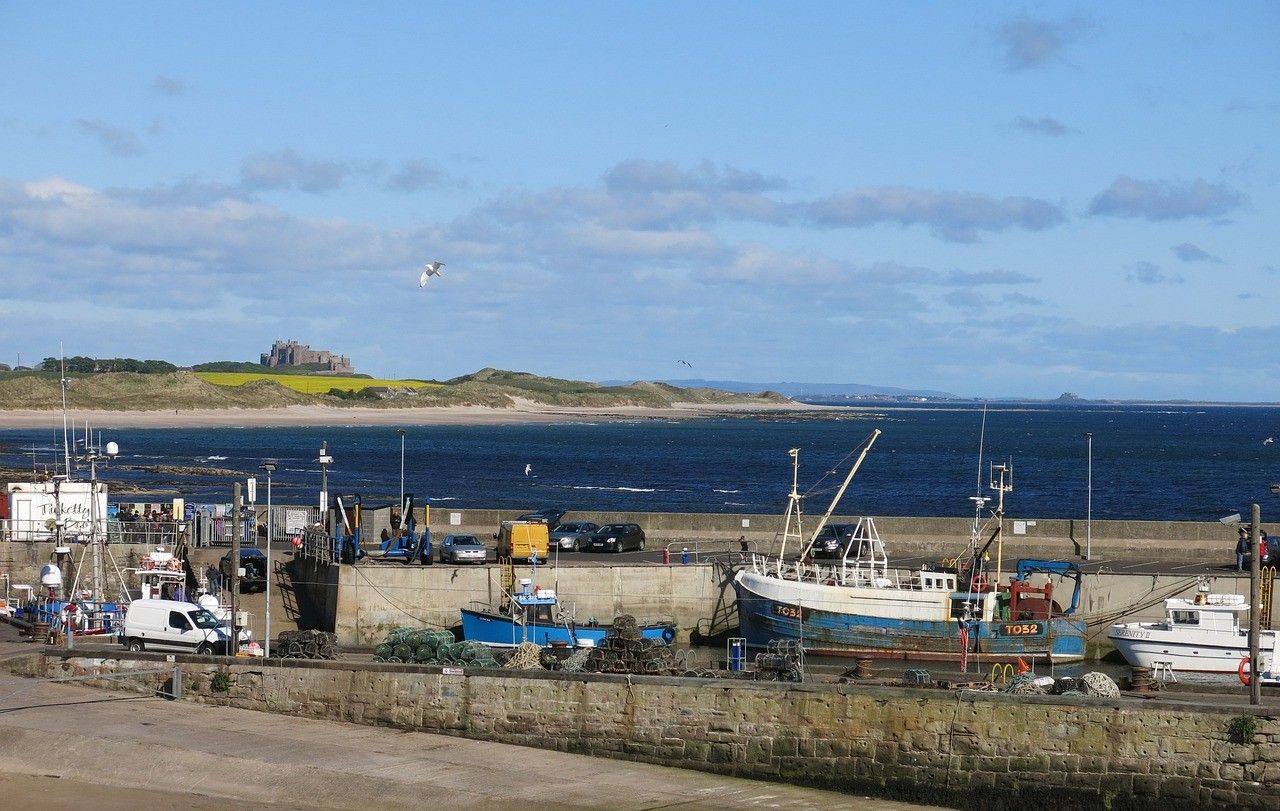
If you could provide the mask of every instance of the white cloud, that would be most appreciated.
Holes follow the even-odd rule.
[[[1201,179],[1188,182],[1178,182],[1137,179],[1121,175],[1106,189],[1095,196],[1089,207],[1089,214],[1125,217],[1139,217],[1155,221],[1207,217],[1220,217],[1245,205],[1248,200],[1245,195],[1224,183],[1211,183]]]
[[[838,194],[808,204],[804,209],[804,219],[813,224],[826,227],[865,227],[881,223],[897,223],[903,225],[926,224],[938,238],[951,241],[975,242],[980,231],[999,231],[1014,228],[1039,231],[1064,223],[1067,218],[1061,208],[1046,201],[1025,197],[996,198],[974,193],[946,192],[900,187],[879,187]]]
[[[104,121],[96,119],[77,119],[75,123],[82,132],[95,138],[109,154],[121,157],[130,157],[143,154],[145,150],[138,136],[131,131],[116,127]]]
[[[1021,17],[1003,24],[996,32],[997,39],[1003,48],[1006,68],[1013,72],[1043,67],[1055,60],[1066,46],[1079,40],[1092,30],[1092,24],[1077,16],[1056,22]]]

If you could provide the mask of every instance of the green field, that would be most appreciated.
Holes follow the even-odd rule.
[[[204,381],[216,385],[232,387],[259,380],[268,380],[302,393],[311,394],[323,394],[335,389],[355,392],[371,387],[394,388],[411,388],[418,389],[434,387],[440,385],[420,381],[366,378],[357,378],[342,376],[299,375],[233,372],[194,372],[195,376]]]

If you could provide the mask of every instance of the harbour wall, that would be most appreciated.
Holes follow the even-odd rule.
[[[659,677],[458,670],[427,666],[290,662],[268,665],[179,655],[185,701],[400,728],[894,798],[972,809],[1063,809],[1280,809],[1280,720],[1273,709],[1178,701],[1029,696],[856,685],[797,685]],[[57,678],[164,668],[164,656],[142,653],[110,658],[75,657],[51,651],[5,663],[25,675]],[[88,682],[97,686],[148,693],[163,687],[164,675]],[[214,674],[226,673],[226,690],[215,690]]]
[[[1004,543],[1007,551],[1026,556],[1041,554],[1049,558],[1082,557],[1091,537],[1095,556],[1100,553],[1116,557],[1176,557],[1210,550],[1225,562],[1234,562],[1235,527],[1217,522],[1097,520],[1028,517],[1012,515],[1006,517]],[[783,516],[768,514],[658,513],[639,512],[569,512],[562,520],[592,521],[598,523],[637,522],[656,545],[689,541],[731,542],[744,535],[753,545],[766,548],[783,529]],[[971,518],[874,516],[876,527],[894,556],[915,555],[924,550],[933,557],[956,553],[968,545],[972,523]],[[487,538],[496,531],[501,521],[515,518],[519,511],[433,508],[429,519],[434,538],[459,531]],[[831,523],[856,523],[858,516],[843,515],[830,518]],[[804,525],[812,531],[820,517],[807,515]],[[375,537],[381,526],[373,526]]]

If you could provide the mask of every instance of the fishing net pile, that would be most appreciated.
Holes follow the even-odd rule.
[[[1031,673],[1020,674],[1012,677],[1003,692],[1024,695],[1085,695],[1103,697],[1118,697],[1120,693],[1119,687],[1111,677],[1104,673],[1091,672],[1077,678],[1069,677],[1056,678],[1036,675]]]
[[[1120,693],[1119,687],[1113,679],[1105,673],[1097,672],[1090,672],[1079,678],[1079,690],[1085,694],[1102,697],[1118,697]]]
[[[499,664],[490,648],[479,643],[467,641],[457,643],[451,631],[398,628],[389,633],[383,642],[375,648],[373,662],[458,665],[478,668],[498,668]]]
[[[335,633],[310,630],[285,631],[278,635],[272,651],[276,656],[286,659],[309,659],[332,660],[337,659],[337,642]]]
[[[503,666],[508,669],[523,670],[543,669],[542,659],[543,649],[534,642],[525,641],[516,646]]]

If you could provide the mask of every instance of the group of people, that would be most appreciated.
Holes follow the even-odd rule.
[[[153,508],[140,513],[131,503],[121,506],[115,518],[120,523],[125,542],[137,542],[138,536],[158,537],[162,538],[172,532],[173,519],[170,506],[165,505],[157,509]]]
[[[1238,530],[1238,539],[1236,549],[1236,571],[1244,571],[1246,562],[1252,552],[1252,543],[1249,527],[1241,526]],[[1269,563],[1274,552],[1279,551],[1275,549],[1265,530],[1260,529],[1259,564],[1264,565]]]

